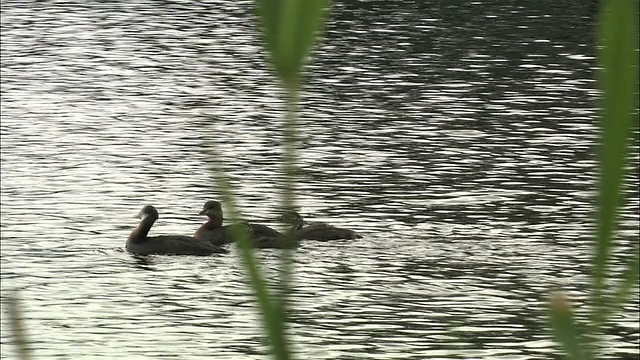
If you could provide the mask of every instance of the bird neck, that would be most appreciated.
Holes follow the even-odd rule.
[[[222,217],[209,217],[209,220],[200,227],[198,229],[195,233],[194,236],[195,238],[200,239],[204,238],[208,235],[206,234],[211,231],[221,227],[222,225],[222,221],[223,221]]]
[[[130,233],[129,238],[129,242],[141,242],[145,241],[150,230],[156,220],[157,220],[158,216],[153,214],[149,214],[143,218],[135,229]]]
[[[223,221],[223,217],[221,216],[209,216],[208,220],[203,226],[205,229],[210,230],[217,228],[222,226]]]

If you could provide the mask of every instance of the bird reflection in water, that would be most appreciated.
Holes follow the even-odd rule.
[[[154,271],[158,270],[155,267],[155,263],[151,257],[147,256],[137,255],[132,255],[135,260],[134,266],[140,269],[150,271]]]

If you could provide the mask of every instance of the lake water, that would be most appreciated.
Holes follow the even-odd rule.
[[[597,9],[593,2],[559,2],[547,0],[534,2],[349,1],[335,3],[324,40],[312,56],[301,104],[298,203],[305,217],[351,228],[365,235],[361,240],[303,244],[293,255],[295,266],[291,335],[299,359],[546,359],[559,357],[547,326],[545,307],[549,292],[561,286],[578,307],[587,297],[597,173],[597,91],[594,41]],[[271,224],[280,203],[283,106],[277,82],[266,62],[249,1],[110,2],[2,0],[1,118],[2,360],[16,357],[3,303],[8,289],[19,288],[28,335],[37,359],[205,359],[263,359],[267,353],[257,312],[237,252],[204,258],[156,256],[137,260],[122,249],[141,206],[155,204],[161,215],[151,233],[192,234],[205,219],[197,215],[206,199],[219,199],[206,149],[217,147],[246,216]],[[630,302],[605,331],[606,359],[639,358],[638,289]],[[638,157],[633,151],[613,270],[619,273],[639,235]],[[262,250],[256,254],[273,279],[278,251]]]

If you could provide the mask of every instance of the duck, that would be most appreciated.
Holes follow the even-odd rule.
[[[341,228],[325,223],[319,222],[307,223],[297,211],[290,210],[283,213],[279,218],[280,221],[291,226],[291,233],[298,239],[321,241],[326,241],[342,239],[351,239],[362,238],[362,236],[355,232],[349,229]]]
[[[232,231],[234,226],[245,225],[251,229],[244,229],[250,232],[252,240],[258,244],[274,242],[279,238],[283,236],[280,232],[265,225],[250,222],[246,222],[222,226],[224,215],[220,201],[210,200],[204,203],[202,211],[198,214],[208,216],[208,221],[204,223],[195,233],[193,237],[201,241],[209,242],[215,245],[222,245],[231,243],[235,241]],[[255,241],[261,239],[260,243]]]
[[[277,236],[267,235],[257,235],[253,233],[253,228],[250,223],[242,222],[234,225],[240,228],[242,236],[248,236],[250,239],[250,244],[253,249],[264,249],[268,248],[277,249],[291,249],[295,248],[299,245],[299,241],[294,237],[290,237],[290,233],[283,234],[279,233]]]
[[[148,255],[152,254],[171,255],[197,255],[204,256],[219,253],[227,253],[228,251],[211,243],[200,241],[193,237],[180,235],[172,235],[148,236],[149,231],[159,216],[158,212],[154,206],[150,205],[146,205],[141,210],[138,215],[141,220],[139,224],[130,234],[126,243],[126,249],[131,253],[137,255]]]

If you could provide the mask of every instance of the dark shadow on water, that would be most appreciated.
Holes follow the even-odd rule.
[[[134,266],[140,269],[150,271],[156,271],[158,270],[154,267],[155,263],[151,257],[147,256],[136,255],[132,255],[132,256],[135,261]]]

